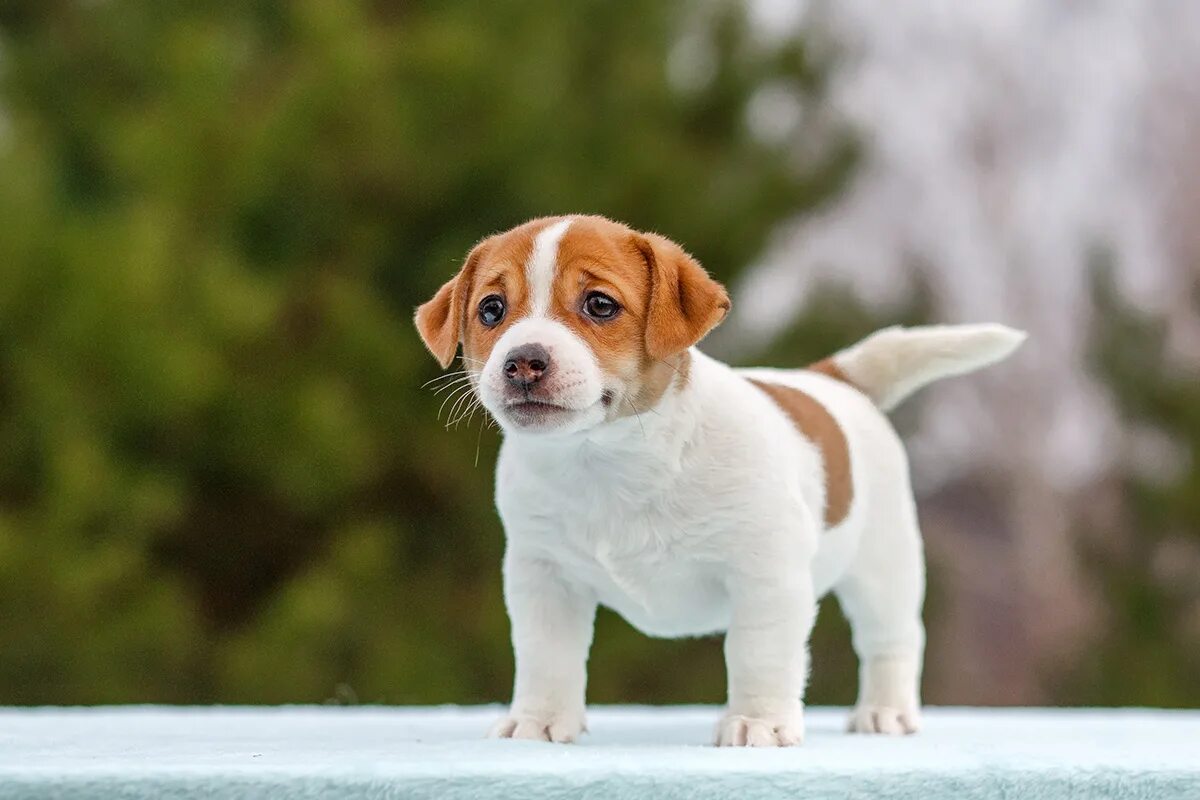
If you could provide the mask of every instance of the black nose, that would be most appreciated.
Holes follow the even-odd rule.
[[[508,353],[504,366],[504,373],[510,384],[522,389],[527,389],[538,382],[548,372],[550,365],[550,356],[546,349],[540,344],[526,344],[515,348]]]

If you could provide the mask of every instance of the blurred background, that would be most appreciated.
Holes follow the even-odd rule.
[[[678,239],[733,290],[735,313],[704,347],[737,364],[803,365],[885,324],[994,320],[1029,329],[1032,340],[1004,366],[927,390],[895,416],[912,452],[929,561],[927,701],[946,704],[1200,704],[1200,3],[1105,0],[749,2],[282,0],[4,0],[0,5],[0,704],[150,702],[470,703],[507,700],[513,669],[499,579],[503,536],[490,499],[497,436],[477,419],[450,426],[427,382],[439,373],[411,326],[411,311],[453,273],[475,240],[539,214],[599,212]],[[651,641],[602,611],[591,661],[593,702],[722,702],[725,677],[719,640]],[[856,671],[845,624],[831,599],[819,616],[809,703],[852,703]]]

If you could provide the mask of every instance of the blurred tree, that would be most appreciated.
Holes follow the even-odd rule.
[[[1102,266],[1096,272],[1092,290],[1095,307],[1093,364],[1097,374],[1106,384],[1127,424],[1122,456],[1125,469],[1108,488],[1108,501],[1099,505],[1106,513],[1088,517],[1083,560],[1105,613],[1098,640],[1085,650],[1083,658],[1057,692],[1067,702],[1111,705],[1200,706],[1200,628],[1195,620],[1200,601],[1200,469],[1200,378],[1193,365],[1180,365],[1167,346],[1167,327],[1152,314],[1139,310],[1120,297],[1111,270]],[[1200,282],[1191,300],[1200,313]]]
[[[0,9],[0,484],[0,702],[315,701],[332,695],[404,702],[499,700],[509,691],[511,660],[498,584],[501,536],[489,499],[493,435],[443,432],[435,421],[442,398],[418,387],[437,372],[410,326],[410,310],[449,276],[474,240],[532,216],[569,210],[605,213],[679,239],[726,280],[758,255],[775,223],[837,192],[856,159],[851,137],[798,127],[779,140],[754,134],[752,107],[766,89],[808,111],[820,103],[822,70],[800,40],[758,42],[734,3],[536,2],[517,4],[367,0],[108,0],[9,0]],[[720,700],[724,679],[716,642],[648,643],[607,615],[601,621],[593,695],[599,700]],[[786,142],[803,136],[810,156],[801,159]]]

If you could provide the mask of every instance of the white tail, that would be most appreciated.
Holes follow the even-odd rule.
[[[882,410],[890,410],[918,389],[940,378],[967,373],[996,362],[1011,354],[1026,338],[1026,333],[998,324],[904,327],[896,326],[879,331],[849,348],[834,355],[830,360],[844,378],[872,398]]]

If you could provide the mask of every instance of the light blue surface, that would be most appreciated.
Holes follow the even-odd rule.
[[[319,798],[552,798],[563,797],[650,798],[930,798],[1032,800],[1043,798],[1137,798],[1200,800],[1200,712],[1145,711],[929,709],[921,735],[899,738],[849,736],[843,733],[844,709],[809,709],[806,745],[784,750],[717,749],[707,746],[718,711],[713,708],[593,708],[588,716],[592,733],[573,746],[481,739],[499,708],[189,708],[129,707],[89,709],[0,709],[0,798]]]

